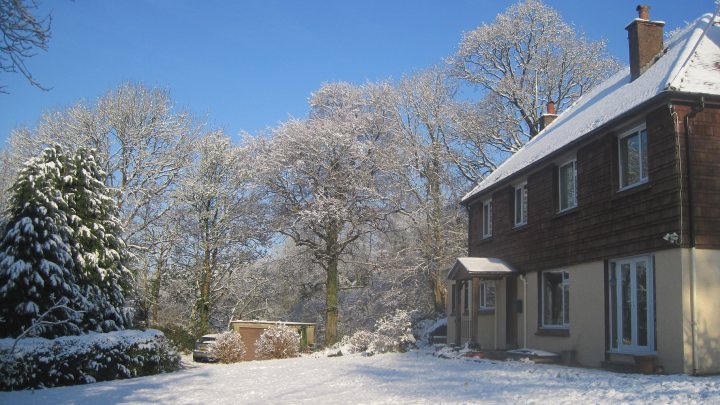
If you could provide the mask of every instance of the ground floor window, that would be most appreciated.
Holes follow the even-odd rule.
[[[542,323],[542,327],[551,328],[569,328],[569,276],[568,272],[562,271],[546,271],[541,274]]]
[[[491,281],[481,281],[480,285],[479,294],[479,310],[489,310],[495,308],[495,283]]]
[[[655,328],[654,287],[652,257],[644,256],[632,258],[615,260],[609,263],[608,292],[609,311],[608,309],[611,349],[621,352],[638,353],[654,351]]]

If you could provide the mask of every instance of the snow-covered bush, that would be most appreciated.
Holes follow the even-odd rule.
[[[233,363],[241,361],[245,354],[246,350],[245,346],[240,334],[234,330],[222,333],[217,336],[216,340],[211,343],[209,347],[209,355],[215,358],[222,363]]]
[[[284,324],[277,324],[271,326],[265,330],[256,343],[255,352],[256,356],[260,358],[271,359],[294,357],[298,355],[300,348],[300,335],[294,330]]]
[[[89,383],[142,376],[174,371],[179,368],[179,357],[169,345],[168,341],[162,333],[156,330],[126,330],[107,333],[91,333],[86,335],[62,337],[52,340],[42,338],[10,339],[0,339],[0,390],[14,390],[32,388],[42,388]]]
[[[366,351],[375,340],[377,336],[372,332],[364,330],[359,330],[349,336],[345,336],[338,345],[338,349],[342,349],[347,350],[351,353],[358,353]]]
[[[352,335],[346,336],[329,350],[331,355],[336,355],[338,351],[346,353],[358,353],[363,352],[369,354],[381,353],[397,351],[405,351],[407,347],[416,341],[412,331],[412,325],[410,312],[398,309],[394,313],[388,314],[377,321],[375,331],[371,332],[364,330],[357,331]]]
[[[397,309],[394,313],[385,316],[376,322],[375,338],[368,348],[367,352],[379,352],[381,353],[393,351],[402,351],[406,350],[408,345],[415,343],[415,339],[412,333],[412,323],[409,311]]]

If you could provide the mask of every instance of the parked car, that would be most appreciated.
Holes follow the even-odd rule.
[[[196,341],[194,345],[193,356],[193,361],[198,362],[215,362],[218,360],[216,358],[212,357],[209,353],[211,343],[215,341],[218,335],[216,334],[208,334],[203,336]]]

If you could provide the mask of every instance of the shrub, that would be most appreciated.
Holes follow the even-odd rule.
[[[300,335],[294,330],[283,324],[276,324],[266,329],[256,343],[255,353],[257,357],[267,359],[272,358],[276,359],[283,358],[294,357],[298,355],[300,348]]]
[[[210,356],[215,358],[222,363],[233,363],[241,361],[245,354],[246,350],[244,343],[241,338],[241,336],[237,331],[232,330],[218,335],[215,341],[210,344],[209,353]]]
[[[412,332],[412,325],[409,311],[397,309],[394,313],[386,315],[376,322],[376,327],[375,331],[371,332],[364,330],[356,331],[352,336],[346,336],[338,343],[333,346],[330,350],[335,354],[339,350],[341,355],[344,350],[347,353],[356,353],[363,352],[367,354],[382,353],[396,351],[405,351],[409,345],[413,344],[416,340]]]
[[[366,351],[369,348],[373,341],[375,341],[376,337],[374,333],[364,330],[358,330],[352,335],[343,337],[342,341],[340,342],[339,346],[347,348],[351,353],[357,353]]]
[[[161,331],[162,331],[167,338],[177,350],[183,353],[189,353],[193,350],[196,339],[190,331],[181,325],[175,324],[165,324],[156,328]]]
[[[127,330],[107,333],[91,333],[86,335],[62,337],[52,340],[41,338],[28,338],[18,341],[14,350],[15,339],[0,339],[0,390],[14,390],[32,388],[45,388],[143,376],[173,371],[179,368],[180,357],[173,351],[163,333],[156,330]]]
[[[406,350],[408,345],[415,343],[415,339],[412,333],[410,313],[407,311],[398,309],[392,314],[388,314],[376,322],[375,340],[370,345],[367,352],[377,352],[402,351]]]

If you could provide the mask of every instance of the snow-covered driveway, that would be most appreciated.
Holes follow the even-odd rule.
[[[227,365],[199,365],[175,373],[134,379],[44,390],[0,393],[0,404],[122,404],[151,403],[176,404],[273,404],[306,403],[323,404],[346,403],[504,403],[608,403],[687,403],[720,404],[720,377],[644,376],[617,374],[594,370],[530,364],[519,362],[496,362],[484,360],[438,359],[428,351],[421,350],[402,354],[388,354],[369,357],[354,355],[331,358],[308,357],[284,360],[259,361]]]

